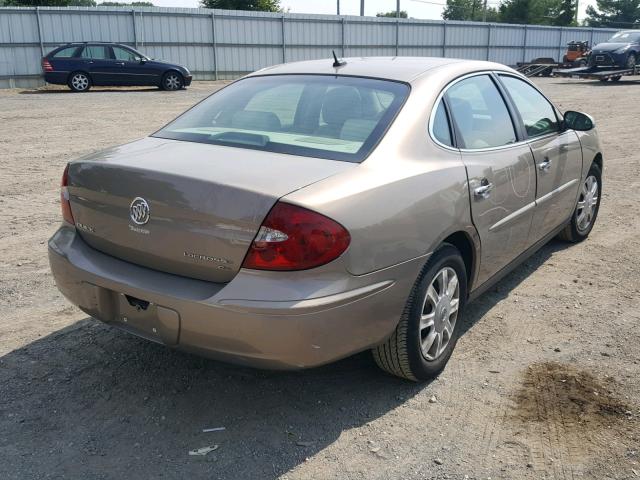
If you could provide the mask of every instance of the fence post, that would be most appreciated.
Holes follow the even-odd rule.
[[[218,63],[216,34],[215,21],[215,11],[213,10],[211,11],[212,33],[212,40],[213,58],[214,76],[214,80],[218,81]]]
[[[399,33],[400,23],[399,18],[396,18],[396,30],[395,49],[395,55],[396,57],[399,56]]]
[[[286,48],[285,27],[285,15],[283,12],[282,17],[281,27],[282,41],[282,51],[283,63],[286,63]]]
[[[134,46],[137,50],[138,46],[137,31],[136,26],[135,9],[132,9],[131,12],[132,16],[133,28]]]
[[[45,57],[44,56],[45,53],[44,48],[43,38],[42,31],[40,13],[39,7],[37,6],[35,7],[36,19],[38,33],[38,37],[40,46],[41,56]]]
[[[558,61],[561,62],[563,58],[562,52],[563,52],[562,38],[563,36],[563,27],[559,27],[559,42],[558,50],[559,54]]]
[[[346,57],[346,38],[345,34],[346,28],[346,20],[343,16],[341,20],[342,26],[342,30],[341,34],[342,38],[342,57]]]
[[[524,26],[524,42],[522,56],[522,62],[526,64],[526,59],[528,40],[528,29],[526,23]]]
[[[447,24],[446,20],[444,20],[442,26],[443,24],[443,34],[442,53],[442,57],[446,57],[447,36]]]
[[[592,48],[593,46],[594,33],[594,29],[592,26],[590,34],[590,39],[589,48]]]
[[[490,57],[490,52],[492,36],[492,25],[490,22],[488,25],[487,50],[486,53],[486,60],[489,61]]]

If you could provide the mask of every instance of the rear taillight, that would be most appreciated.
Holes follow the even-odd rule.
[[[53,71],[53,67],[49,61],[45,58],[43,58],[42,61],[42,67],[43,71],[48,72],[49,72]]]
[[[67,222],[71,224],[75,224],[73,216],[71,210],[69,198],[68,183],[68,163],[64,170],[61,182],[61,206],[63,219]]]
[[[330,262],[340,256],[348,248],[350,241],[350,234],[343,226],[328,217],[304,208],[285,203],[278,202],[269,213],[263,222],[246,256],[242,266],[251,269],[288,271],[310,269]]]

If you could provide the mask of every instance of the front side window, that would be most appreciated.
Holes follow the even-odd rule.
[[[110,59],[110,55],[107,46],[96,45],[85,46],[82,55],[83,58],[98,59]]]
[[[113,47],[114,56],[117,60],[133,62],[138,61],[139,57],[131,51],[120,47]]]
[[[382,137],[404,102],[409,92],[408,85],[398,82],[365,78],[322,75],[275,75],[250,77],[234,83],[211,96],[156,133],[156,137],[253,149],[337,160],[360,162],[365,158]]]
[[[516,142],[516,135],[512,121],[504,101],[492,79],[487,75],[477,75],[455,83],[445,93],[453,120],[461,137],[458,141],[464,149],[475,149],[497,147],[510,144]]]
[[[54,58],[70,58],[74,56],[74,54],[78,47],[76,46],[72,46],[74,47],[67,47],[60,50],[53,55]]]
[[[528,137],[535,137],[559,131],[559,123],[554,110],[552,106],[544,96],[534,88],[522,80],[509,76],[501,76],[501,80],[512,99],[523,121]]]

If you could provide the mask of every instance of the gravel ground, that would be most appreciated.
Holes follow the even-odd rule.
[[[236,367],[179,353],[108,328],[68,304],[56,290],[48,265],[45,243],[59,222],[58,185],[65,162],[82,154],[147,135],[221,85],[204,81],[178,93],[139,89],[104,89],[76,95],[60,89],[0,90],[0,449],[0,479],[120,479],[124,478],[321,479],[473,479],[625,479],[640,478],[640,336],[638,332],[640,229],[640,153],[638,146],[639,82],[612,84],[543,78],[536,83],[563,109],[583,110],[595,116],[605,149],[605,192],[598,222],[588,241],[576,246],[552,242],[469,307],[462,337],[445,372],[430,384],[416,385],[381,374],[366,353],[316,370],[290,373],[265,372]],[[212,445],[220,446],[206,456],[188,456],[189,450]],[[201,429],[221,426],[226,431],[203,433]]]

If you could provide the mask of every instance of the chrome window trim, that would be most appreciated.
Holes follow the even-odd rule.
[[[549,136],[563,133],[560,127],[560,124],[563,120],[563,116],[559,116],[559,111],[555,106],[538,87],[524,77],[514,74],[510,72],[502,72],[496,71],[496,74],[498,77],[503,76],[509,76],[517,79],[522,81],[533,88],[536,91],[545,99],[550,106],[556,117],[556,120],[558,124],[558,130],[534,137],[530,137],[526,131],[523,133],[527,133],[527,140],[537,140]],[[512,101],[514,104],[514,108],[519,112],[517,106],[513,100]],[[504,86],[505,90],[510,94],[506,86]]]
[[[532,83],[523,76],[513,72],[498,70],[484,70],[470,73],[469,73],[455,79],[444,87],[436,99],[432,108],[429,119],[428,128],[428,132],[431,139],[436,145],[449,151],[465,153],[476,152],[487,152],[506,149],[524,145],[536,141],[554,136],[559,136],[566,132],[561,130],[534,137],[530,137],[513,143],[495,147],[491,147],[472,149],[452,147],[442,143],[436,139],[433,130],[433,125],[437,108],[440,102],[449,88],[461,81],[474,76],[483,75],[490,75],[494,74],[498,76],[503,75],[510,76],[523,81],[530,85],[543,96],[544,99],[550,104],[556,115],[558,122],[563,121],[563,116],[551,101]],[[452,122],[451,117],[448,122]],[[450,129],[454,126],[450,124]]]
[[[504,145],[495,147],[489,147],[474,149],[461,148],[448,146],[438,141],[433,133],[433,123],[435,119],[435,114],[437,107],[447,91],[450,88],[461,81],[476,76],[485,75],[492,76],[493,73],[498,74],[501,70],[483,70],[466,74],[453,80],[442,89],[435,101],[430,114],[428,131],[431,140],[439,146],[443,148],[451,151],[467,153],[470,152],[487,152],[507,149],[526,144],[530,141],[527,139]],[[514,132],[517,136],[516,126],[514,124]],[[451,117],[448,121],[452,122]],[[508,107],[505,101],[505,107]],[[452,128],[453,124],[449,126]]]

